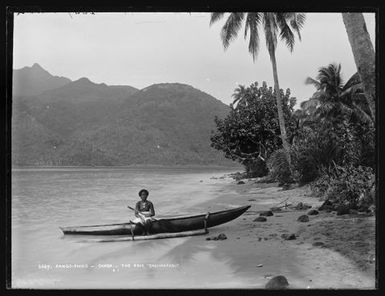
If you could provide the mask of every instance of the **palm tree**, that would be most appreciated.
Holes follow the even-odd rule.
[[[330,64],[326,67],[321,67],[318,72],[317,80],[310,77],[306,79],[305,83],[314,85],[319,93],[322,94],[323,99],[327,99],[330,100],[339,97],[342,91],[343,84],[343,80],[341,74],[341,65]]]
[[[344,22],[348,37],[352,50],[358,72],[362,82],[363,87],[370,110],[373,121],[375,117],[375,52],[367,30],[365,21],[362,13],[342,13],[343,21]]]
[[[236,38],[244,20],[245,24],[244,38],[246,39],[249,33],[249,43],[248,47],[249,51],[252,55],[254,62],[258,54],[260,42],[259,39],[259,30],[261,26],[264,31],[267,46],[273,69],[274,86],[277,103],[278,117],[280,128],[282,142],[290,170],[291,168],[290,147],[287,138],[284,118],[278,77],[277,64],[275,54],[277,44],[278,32],[280,37],[292,52],[295,44],[294,30],[298,35],[301,40],[300,30],[305,22],[305,14],[299,13],[286,13],[254,12],[252,13],[230,13],[221,31],[221,38],[225,49],[229,47],[230,42]],[[210,25],[221,19],[226,13],[211,13]]]
[[[233,104],[232,102],[231,107],[234,107],[238,102],[238,106],[240,104],[245,104],[246,106],[245,99],[245,98],[247,94],[248,89],[243,85],[238,85],[238,86],[235,90],[234,94],[232,96],[234,99]]]
[[[362,99],[362,95],[363,89],[361,81],[357,73],[352,76],[344,86],[341,71],[341,65],[330,64],[326,67],[321,67],[318,72],[316,79],[308,77],[305,82],[307,84],[311,84],[315,86],[317,92],[313,94],[312,98],[308,101],[302,103],[307,105],[301,106],[305,110],[309,105],[317,107],[312,109],[312,117],[328,118],[337,112],[351,113],[356,112],[361,120],[366,121],[373,125],[373,121],[370,115],[370,110]]]

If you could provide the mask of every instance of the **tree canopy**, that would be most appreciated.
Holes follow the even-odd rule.
[[[226,157],[244,164],[248,170],[252,163],[259,162],[263,165],[272,152],[282,147],[282,140],[280,136],[280,131],[275,91],[264,82],[260,88],[257,83],[252,83],[249,87],[239,86],[235,91],[234,96],[234,102],[232,105],[232,109],[227,117],[222,120],[216,118],[217,131],[213,135],[211,139],[213,147],[224,152]],[[295,127],[295,121],[293,115],[293,108],[295,104],[295,98],[291,97],[289,88],[285,92],[281,89],[281,97],[283,98],[284,114],[288,127],[289,135],[291,135]]]

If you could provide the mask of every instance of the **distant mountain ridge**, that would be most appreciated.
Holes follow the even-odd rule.
[[[210,132],[215,128],[214,116],[225,117],[229,111],[229,107],[213,97],[189,85],[178,83],[164,83],[151,85],[141,90],[128,86],[109,86],[103,83],[97,84],[85,78],[74,81],[61,77],[42,75],[47,80],[41,79],[35,80],[27,76],[46,71],[39,66],[34,66],[29,69],[14,70],[14,77],[20,75],[30,84],[37,80],[37,85],[31,87],[33,93],[26,95],[26,90],[20,88],[21,83],[16,86],[17,91],[13,98],[12,135],[12,161],[14,165],[107,165],[156,164],[163,165],[192,164],[231,165],[219,152],[210,147]],[[55,84],[57,88],[50,88]]]
[[[13,71],[13,95],[19,96],[28,95],[26,96],[38,95],[45,91],[57,88],[65,85],[71,82],[71,80],[64,77],[54,76],[40,66],[40,65],[36,63],[31,67],[26,67]]]

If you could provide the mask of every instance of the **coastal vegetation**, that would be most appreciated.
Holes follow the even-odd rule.
[[[252,56],[254,62],[258,54],[260,46],[259,31],[262,27],[265,37],[267,47],[272,65],[273,73],[275,96],[277,103],[276,105],[280,130],[280,136],[282,141],[283,151],[290,171],[291,169],[291,164],[290,145],[287,139],[287,135],[283,107],[278,77],[277,64],[275,52],[276,52],[278,35],[282,41],[284,41],[291,52],[293,51],[295,42],[295,36],[293,32],[298,34],[299,39],[301,39],[300,31],[305,22],[305,14],[301,13],[283,13],[256,12],[252,13],[231,13],[222,28],[221,37],[224,48],[227,48],[232,40],[236,38],[244,20],[245,20],[245,29],[244,36],[246,40],[249,33],[249,44],[248,49]],[[210,24],[212,24],[223,17],[225,13],[212,13]],[[289,177],[292,176],[290,172]]]
[[[213,147],[224,152],[227,158],[238,161],[245,166],[248,177],[261,177],[268,173],[266,160],[277,150],[282,147],[282,139],[280,136],[280,129],[277,112],[277,104],[275,91],[264,82],[260,88],[256,82],[247,87],[241,85],[235,90],[234,97],[234,102],[231,106],[231,110],[228,116],[224,119],[216,118],[217,131],[212,135],[211,139]],[[295,98],[291,97],[289,88],[284,92],[281,88],[280,93],[283,104],[284,117],[288,128],[289,139],[295,130],[295,121],[293,108],[295,104]]]
[[[259,43],[252,38],[258,38],[258,24],[263,24],[274,73],[274,91],[264,83],[259,89],[257,81],[248,87],[240,86],[234,90],[232,109],[226,118],[215,120],[217,129],[211,139],[213,147],[224,152],[226,157],[240,162],[246,169],[245,177],[260,177],[265,176],[264,181],[278,181],[281,186],[292,183],[309,184],[314,192],[326,200],[331,209],[344,208],[366,211],[375,203],[375,149],[374,52],[361,14],[343,14],[343,18],[353,51],[358,71],[345,84],[340,64],[333,63],[320,67],[316,78],[307,77],[305,83],[315,86],[315,92],[312,97],[301,103],[299,109],[294,110],[296,99],[290,96],[290,89],[285,92],[278,87],[278,80],[274,63],[274,46],[270,46],[271,37],[279,34],[292,51],[294,43],[294,37],[287,24],[283,26],[280,17],[295,18],[289,22],[299,35],[305,16],[293,14],[263,14],[256,13],[246,15],[245,36],[250,28],[250,40],[249,49],[254,58],[258,50],[252,49]],[[237,35],[245,15],[232,13],[228,18],[222,30],[221,37],[225,48]],[[278,24],[274,35],[265,27],[272,22]],[[217,21],[224,14],[212,13],[211,23]],[[353,20],[358,19],[361,28],[356,28],[356,24]],[[357,38],[357,32],[361,32],[364,36]],[[292,36],[288,40],[285,36]]]

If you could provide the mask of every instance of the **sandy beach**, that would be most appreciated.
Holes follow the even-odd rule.
[[[61,289],[82,288],[141,289],[145,288],[162,289],[264,289],[267,282],[274,276],[281,275],[286,277],[291,289],[375,289],[375,216],[347,215],[338,216],[334,213],[321,212],[317,215],[309,215],[309,222],[297,222],[298,217],[321,205],[322,201],[310,195],[308,187],[298,187],[288,190],[283,190],[275,184],[263,184],[251,179],[240,185],[230,175],[234,170],[213,171],[203,170],[160,170],[152,173],[148,170],[141,171],[95,169],[89,170],[19,172],[15,177],[13,205],[17,208],[13,213],[13,265],[12,286],[18,288],[56,288]],[[152,182],[152,201],[156,204],[157,217],[201,214],[207,211],[214,212],[246,205],[252,206],[248,211],[236,219],[209,229],[209,233],[204,235],[144,241],[97,243],[84,237],[64,237],[57,226],[66,225],[87,225],[117,223],[127,221],[127,192],[136,192],[137,183]],[[294,206],[301,202],[313,207],[306,210],[296,210],[289,207],[266,217],[266,222],[254,221],[261,213],[285,201]],[[228,238],[222,240],[210,240],[222,233]],[[285,234],[296,236],[292,241],[284,239]]]
[[[228,182],[218,183],[218,190],[223,192],[219,198],[206,204],[210,212],[233,206],[250,204],[251,208],[243,215],[235,220],[223,225],[211,228],[208,235],[200,240],[192,240],[185,245],[193,252],[195,248],[212,247],[212,257],[225,259],[230,264],[237,274],[250,277],[250,283],[253,288],[264,288],[267,282],[274,276],[281,275],[287,277],[291,289],[374,289],[376,285],[375,274],[375,217],[362,214],[336,216],[336,212],[328,212],[320,211],[318,215],[309,215],[309,222],[297,222],[299,216],[307,214],[309,210],[318,208],[322,203],[317,197],[312,196],[309,187],[298,187],[287,190],[283,190],[275,184],[266,184],[258,183],[254,180],[244,180],[245,184],[240,184],[226,176]],[[290,207],[284,208],[279,212],[274,212],[273,216],[266,217],[266,222],[255,222],[261,211],[265,211],[286,200],[288,204],[296,205],[300,202],[310,205],[311,209],[297,210]],[[214,237],[224,232],[227,240],[206,240],[207,236]],[[286,240],[282,238],[282,234],[295,234],[296,238],[292,240]]]

